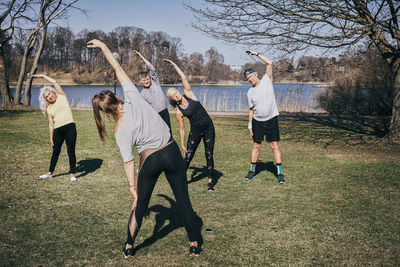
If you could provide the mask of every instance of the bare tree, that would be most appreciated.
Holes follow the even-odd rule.
[[[31,3],[32,1],[27,0],[23,1],[11,0],[10,1],[0,2],[0,91],[2,98],[2,106],[7,107],[11,105],[13,98],[9,86],[8,69],[9,61],[6,55],[7,53],[8,43],[12,38],[15,31],[16,23],[19,19],[24,18],[23,14]]]
[[[21,99],[21,91],[22,85],[26,72],[29,57],[38,39],[41,40],[38,48],[36,52],[34,61],[30,73],[32,75],[36,73],[38,61],[42,53],[44,44],[46,38],[47,30],[48,25],[56,18],[62,15],[71,6],[79,0],[40,0],[39,13],[36,20],[36,26],[30,33],[27,39],[22,60],[19,76],[14,97],[14,105],[19,104]],[[24,102],[25,105],[30,105],[30,93],[32,78],[30,75],[28,78]]]
[[[224,63],[224,59],[223,55],[218,52],[214,47],[211,47],[210,49],[205,52],[207,63],[205,67],[205,73],[207,77],[209,80],[214,82],[221,78],[218,72],[219,66]]]
[[[56,1],[52,0],[46,0],[44,5],[48,4],[49,6],[40,13],[44,14],[39,16],[42,26],[39,46],[36,52],[32,66],[30,70],[28,78],[26,82],[26,87],[24,101],[24,106],[30,106],[31,96],[32,77],[36,72],[38,67],[38,63],[40,58],[42,54],[45,43],[47,32],[48,25],[56,18],[64,14],[66,10],[75,4],[79,0],[72,0],[68,2],[61,0]],[[64,61],[68,61],[68,53],[66,50],[65,52],[67,59]],[[46,17],[46,10],[48,11],[48,15]],[[66,34],[69,31],[65,31]]]
[[[194,12],[198,22],[193,26],[215,38],[229,42],[251,45],[266,45],[290,53],[306,50],[310,47],[317,47],[329,49],[338,49],[351,46],[366,40],[376,46],[381,56],[391,69],[391,83],[394,89],[392,115],[390,131],[388,136],[390,140],[400,140],[400,87],[395,85],[400,66],[400,39],[399,18],[400,1],[396,0],[283,0],[203,0],[207,5],[200,7],[195,7],[187,1],[184,5]]]

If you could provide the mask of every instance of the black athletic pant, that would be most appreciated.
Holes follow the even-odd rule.
[[[209,126],[202,129],[192,128],[189,134],[187,144],[187,152],[185,158],[185,166],[186,170],[187,170],[198,146],[202,138],[203,138],[205,150],[205,154],[208,172],[208,178],[212,179],[213,175],[214,167],[213,154],[215,138],[215,131],[213,125],[209,125]]]
[[[159,112],[159,114],[161,117],[165,122],[168,126],[170,130],[171,136],[172,136],[171,128],[170,119],[169,113],[167,108]]]
[[[69,163],[70,167],[69,173],[74,174],[75,172],[76,161],[75,148],[77,135],[75,123],[70,123],[63,126],[54,129],[53,136],[53,151],[49,168],[49,172],[53,173],[54,170],[57,163],[63,142],[66,141],[67,151],[69,159]]]
[[[198,221],[198,217],[193,210],[189,197],[185,167],[179,148],[175,141],[174,141],[162,149],[155,152],[148,156],[139,172],[137,186],[138,199],[136,208],[132,212],[128,224],[127,243],[133,245],[134,241],[141,226],[143,217],[150,201],[151,195],[159,176],[163,172],[165,172],[166,177],[171,187],[181,214],[182,219],[190,242],[199,241],[201,238],[201,230]]]

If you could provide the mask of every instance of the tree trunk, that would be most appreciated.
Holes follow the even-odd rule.
[[[33,35],[37,34],[35,30],[33,30],[28,38],[26,46],[24,50],[24,55],[23,55],[21,64],[20,71],[17,83],[16,90],[14,95],[14,99],[13,103],[16,105],[20,104],[21,99],[22,95],[22,86],[26,71],[26,69],[28,62],[28,58],[30,54],[36,40],[36,36]]]
[[[47,25],[45,24],[42,29],[41,38],[38,50],[36,53],[33,64],[30,71],[30,74],[26,83],[25,95],[24,100],[24,105],[26,106],[30,106],[31,98],[31,96],[32,76],[36,73],[39,60],[43,51],[44,46],[47,33]]]
[[[8,80],[6,62],[3,51],[3,50],[0,44],[0,92],[2,99],[1,107],[8,107],[12,105],[12,102],[13,98],[9,87]]]
[[[396,87],[394,95],[393,105],[392,112],[391,123],[390,125],[388,137],[391,142],[400,142],[400,87]]]

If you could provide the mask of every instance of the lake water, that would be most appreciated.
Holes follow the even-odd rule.
[[[192,89],[197,97],[208,111],[248,111],[247,96],[247,91],[251,85],[248,83],[241,83],[240,85],[234,86],[226,86],[208,85],[192,86]],[[274,84],[275,94],[277,101],[278,107],[280,111],[295,112],[323,112],[318,107],[315,97],[320,91],[324,89],[324,85],[304,84],[280,84]],[[101,86],[86,86],[62,86],[68,97],[71,107],[78,108],[91,108],[91,98],[97,93],[105,89],[114,90],[113,85]],[[36,86],[32,88],[32,96],[31,105],[34,107],[39,107],[38,96],[41,86]],[[117,94],[123,98],[123,92],[121,87],[117,85],[116,90]],[[178,89],[183,93],[183,86],[173,86]],[[171,86],[163,86],[164,93]],[[138,86],[139,92],[143,88]]]

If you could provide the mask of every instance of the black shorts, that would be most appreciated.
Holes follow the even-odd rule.
[[[266,121],[258,121],[253,118],[252,122],[253,140],[256,143],[261,144],[264,138],[264,134],[266,137],[266,141],[268,142],[279,141],[280,139],[279,131],[278,126],[278,116],[276,116]]]

